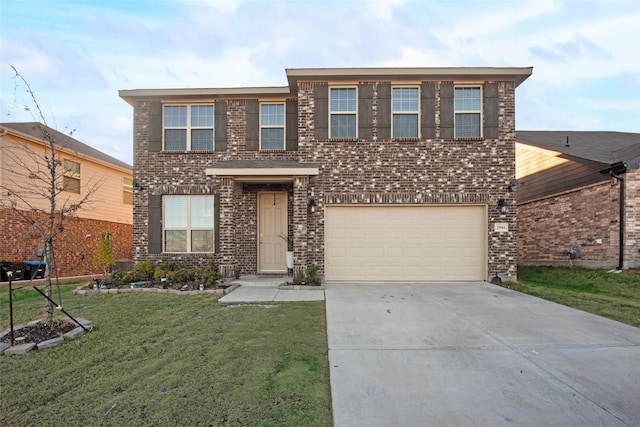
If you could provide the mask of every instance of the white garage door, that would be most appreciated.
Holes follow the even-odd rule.
[[[484,206],[328,206],[325,210],[325,279],[329,281],[417,281],[484,280],[486,276],[486,255],[487,233],[486,210]]]

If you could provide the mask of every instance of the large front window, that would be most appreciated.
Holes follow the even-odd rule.
[[[454,94],[455,122],[455,138],[481,137],[481,91],[480,87],[456,87]]]
[[[393,138],[418,138],[419,92],[418,88],[401,87],[403,88],[392,88],[392,113],[393,117],[392,124],[392,132]]]
[[[164,125],[164,149],[167,151],[178,151],[199,150],[212,151],[214,146],[214,105],[165,105],[163,117]]]
[[[214,252],[214,196],[163,196],[163,222],[164,252]]]
[[[330,138],[357,138],[357,88],[331,88],[329,97],[330,113]]]
[[[260,105],[260,146],[261,150],[285,150],[285,107],[284,103],[266,103]]]

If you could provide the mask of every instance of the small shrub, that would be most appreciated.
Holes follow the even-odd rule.
[[[156,268],[150,261],[141,261],[136,267],[136,271],[140,273],[146,280],[150,280],[154,275]]]
[[[198,282],[203,284],[207,287],[216,287],[218,280],[222,279],[222,275],[219,271],[218,266],[214,262],[210,261],[205,263],[198,273],[197,278]]]
[[[154,276],[153,275],[154,280],[158,281],[166,277],[167,273],[167,271],[162,269],[159,267],[155,269]]]
[[[111,273],[110,278],[111,282],[119,286],[122,286],[126,284],[126,280],[125,280],[127,273],[121,270],[116,270]]]
[[[305,276],[303,272],[302,271],[298,271],[294,274],[292,283],[295,285],[299,285],[303,284],[305,280]]]
[[[313,265],[312,265],[307,268],[305,276],[305,280],[307,285],[318,286],[321,284],[321,279],[318,273],[319,269],[319,267],[315,264]]]
[[[125,284],[134,282],[138,282],[142,281],[146,279],[146,276],[141,272],[137,270],[136,270],[126,273],[126,274],[124,278],[124,282]]]

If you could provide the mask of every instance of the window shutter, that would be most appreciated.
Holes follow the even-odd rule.
[[[391,139],[391,85],[387,83],[378,85],[378,92],[377,96],[378,100],[377,106],[378,110],[377,123],[378,127],[377,132],[378,140]]]
[[[214,219],[215,223],[214,236],[214,249],[215,253],[220,253],[220,194],[215,194],[214,197]]]
[[[423,139],[432,139],[436,138],[436,123],[435,119],[436,113],[436,88],[435,83],[423,83],[421,86],[421,135]]]
[[[298,134],[297,111],[297,101],[286,101],[286,151],[294,151],[298,150]]]
[[[315,131],[314,135],[316,139],[328,139],[328,85],[324,84],[316,84],[314,89],[315,113],[315,117],[314,121]]]
[[[454,84],[449,82],[440,84],[440,98],[441,108],[440,115],[441,139],[454,139]]]
[[[484,139],[499,139],[499,116],[498,93],[498,83],[485,83],[483,90],[484,97],[483,104],[484,126]]]
[[[158,152],[162,150],[162,104],[159,102],[150,102],[148,108],[148,152]]]
[[[246,103],[246,150],[253,151],[257,151],[259,148],[259,104],[257,100],[248,100]]]
[[[373,116],[372,118],[373,110],[373,84],[360,84],[358,88],[358,139],[364,139],[371,140],[372,138]]]
[[[148,199],[148,254],[158,254],[162,252],[162,199],[161,195],[149,195]]]
[[[217,101],[215,104],[215,131],[214,144],[215,144],[214,151],[227,151],[227,103],[224,101]]]

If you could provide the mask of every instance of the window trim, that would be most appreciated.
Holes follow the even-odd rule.
[[[215,151],[215,102],[210,102],[206,103],[170,103],[162,104],[162,152],[187,152],[192,151],[203,152],[211,152]],[[212,126],[195,126],[191,125],[192,109],[193,106],[212,106]],[[186,117],[186,126],[167,126],[165,123],[165,107],[186,107],[187,112]],[[192,150],[191,143],[192,130],[204,130],[211,129],[212,133],[212,146],[210,150],[208,149],[204,150],[202,149]],[[184,150],[168,150],[166,147],[166,130],[184,130],[186,131],[186,146]]]
[[[162,253],[178,254],[201,253],[216,253],[216,222],[215,209],[216,200],[214,195],[185,195],[171,194],[169,195],[163,195],[161,201],[162,229]],[[211,198],[212,202],[212,206],[213,224],[211,228],[197,228],[191,227],[191,200],[194,198]],[[169,198],[186,198],[187,201],[185,214],[187,222],[186,227],[166,227],[165,212],[165,200]],[[213,237],[213,239],[211,251],[192,251],[192,239],[191,232],[199,230],[211,230]],[[186,251],[166,251],[166,231],[173,231],[171,230],[186,231]]]
[[[286,101],[269,101],[267,102],[260,102],[258,107],[259,115],[258,121],[259,131],[259,151],[285,151],[286,149],[287,134],[286,131],[287,120],[287,116]],[[262,125],[262,105],[283,105],[283,125]],[[262,148],[262,129],[283,129],[283,135],[282,148]]]
[[[454,87],[453,108],[454,112],[454,139],[483,139],[483,119],[484,121],[483,112],[483,84],[456,84]],[[474,88],[479,89],[479,98],[480,104],[478,110],[456,110],[456,89],[461,88]],[[479,136],[458,136],[457,133],[458,128],[456,121],[456,114],[478,114],[479,120],[479,125],[478,123],[479,130]]]
[[[358,85],[332,85],[328,87],[328,93],[327,97],[328,103],[328,138],[335,140],[347,140],[358,139],[359,127],[359,116],[358,112],[359,104],[359,96]],[[355,110],[351,111],[339,111],[333,112],[331,108],[332,92],[333,89],[355,89]],[[351,137],[336,136],[332,136],[332,121],[331,119],[333,115],[353,115],[355,119],[354,123],[355,131],[355,135]]]
[[[81,163],[71,159],[63,158],[63,186],[62,190],[66,192],[77,194],[81,194]],[[68,189],[67,180],[77,181],[77,191],[73,191]],[[65,166],[67,162],[74,163],[72,164],[77,165],[77,176],[75,171],[69,171],[71,170]]]
[[[421,89],[420,85],[391,85],[391,138],[396,140],[409,139],[421,139]],[[394,135],[394,115],[404,115],[415,114],[417,118],[417,135],[412,137],[398,137]],[[401,110],[395,111],[393,107],[394,95],[394,89],[417,89],[417,110],[413,111],[409,110]]]

